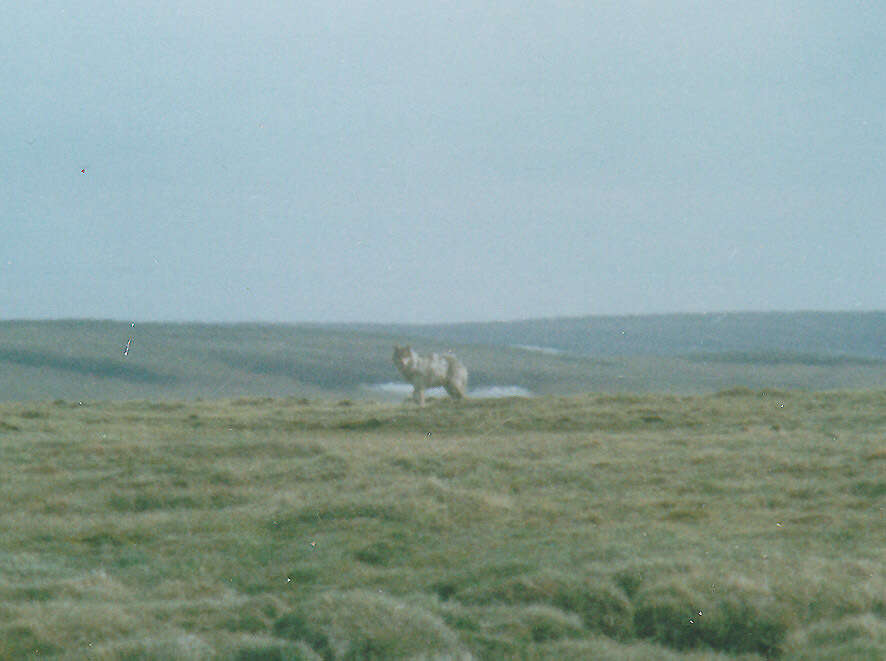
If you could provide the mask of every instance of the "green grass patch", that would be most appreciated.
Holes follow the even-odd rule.
[[[0,431],[0,658],[117,659],[343,659],[376,658],[674,659],[883,658],[886,581],[882,566],[883,440],[886,436],[886,393],[880,391],[802,392],[737,388],[705,396],[615,394],[430,404],[424,408],[349,399],[310,401],[256,397],[231,400],[0,404],[0,417],[17,427]]]

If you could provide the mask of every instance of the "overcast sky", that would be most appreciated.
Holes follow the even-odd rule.
[[[98,317],[126,320],[434,322],[681,311],[886,309],[886,5],[878,2],[648,1],[308,2],[92,1],[8,3],[0,10],[0,314],[4,318]]]

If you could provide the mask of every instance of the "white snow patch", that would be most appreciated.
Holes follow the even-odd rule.
[[[551,347],[534,345],[516,344],[511,346],[514,348],[551,355],[562,354],[563,350]]]
[[[468,395],[471,397],[486,398],[521,397],[531,397],[532,393],[527,389],[520,386],[512,385],[506,386],[488,386],[469,391]]]
[[[532,392],[520,386],[512,385],[501,386],[494,385],[481,387],[468,392],[468,397],[487,398],[520,397],[532,397]],[[412,385],[400,382],[386,382],[388,383],[365,384],[361,387],[374,392],[392,396],[411,397],[413,390]],[[426,397],[436,397],[440,398],[448,396],[443,387],[436,387],[425,390]]]
[[[399,382],[386,382],[388,383],[369,384],[362,387],[374,391],[392,395],[399,395],[404,397],[411,396],[414,387],[410,384]],[[446,392],[444,388],[440,387],[425,389],[426,396],[435,397],[439,397],[446,396]]]

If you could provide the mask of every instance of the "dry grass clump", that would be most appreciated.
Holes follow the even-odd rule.
[[[688,574],[691,570],[691,565],[671,560],[648,560],[639,562],[633,561],[611,569],[597,565],[589,569],[597,573],[604,573],[608,570],[614,581],[625,593],[632,600],[641,586],[647,586],[658,582],[661,578],[678,574]]]
[[[240,639],[232,648],[236,649],[229,658],[233,661],[323,661],[323,657],[310,648],[307,644],[300,642],[294,642],[283,640],[269,636],[258,635]]]
[[[582,636],[586,633],[579,616],[566,613],[556,608],[544,605],[535,604],[522,609],[516,621],[519,627],[519,631],[512,632],[512,636],[520,640],[530,640],[534,642],[543,642],[571,637]]]
[[[48,656],[61,650],[46,638],[42,637],[42,633],[29,623],[19,622],[14,622],[0,626],[0,658],[7,659],[14,659],[40,655]]]
[[[585,639],[564,639],[548,644],[531,646],[520,654],[519,658],[528,661],[546,661],[553,658],[559,661],[746,661],[763,661],[763,657],[751,654],[734,656],[712,650],[701,649],[676,651],[647,641],[617,642],[602,636]]]
[[[524,645],[531,643],[546,642],[563,638],[581,637],[587,634],[579,616],[544,604],[532,604],[528,606],[504,606],[481,609],[477,608],[470,609],[470,628],[488,637],[499,637]],[[462,620],[462,628],[467,628]]]
[[[781,603],[798,615],[798,621],[811,622],[818,620],[829,620],[872,612],[886,617],[886,574],[880,561],[844,561],[837,566],[820,560],[802,559],[773,578],[773,589]],[[847,578],[851,579],[847,586]]]
[[[626,595],[607,578],[594,576],[589,577],[547,570],[537,573],[518,576],[475,588],[469,588],[456,597],[465,603],[481,605],[498,603],[507,604],[545,604],[578,615],[587,629],[620,639],[629,638],[633,632],[633,616],[631,604]]]
[[[258,634],[268,632],[281,607],[278,600],[266,595],[247,597],[243,593],[222,585],[210,586],[202,590],[198,581],[177,585],[173,582],[165,583],[151,593],[150,598],[144,601],[146,609],[158,622],[175,622],[184,629],[191,631],[220,631],[245,634]]]
[[[105,641],[126,638],[133,635],[145,626],[150,626],[152,618],[140,619],[126,608],[120,608],[111,603],[83,602],[61,598],[49,601],[28,603],[18,609],[18,617],[10,622],[0,626],[0,658],[16,659],[36,654],[42,656],[78,648],[82,649]]]
[[[436,514],[441,521],[455,521],[459,525],[480,522],[501,514],[506,515],[513,507],[512,500],[508,494],[497,492],[493,490],[476,488],[462,488],[453,485],[453,480],[432,477],[421,480],[419,488],[413,497],[413,503],[421,507],[421,516]]]
[[[848,659],[856,661],[880,661],[886,644],[886,621],[881,617],[869,613],[864,615],[855,615],[833,620],[820,621],[811,626],[793,632],[788,636],[784,647],[785,657],[797,661],[842,661]]]
[[[324,659],[384,659],[411,658],[447,655],[456,656],[465,654],[456,634],[438,617],[419,607],[377,592],[354,590],[345,592],[327,592],[307,600],[275,622],[273,630],[275,636],[305,642]]]
[[[450,601],[439,605],[434,609],[471,649],[481,658],[519,658],[523,652],[534,645],[542,645],[562,639],[582,638],[588,634],[578,616],[543,604],[475,607],[467,606]]]
[[[63,657],[64,661],[73,661],[86,658],[92,661],[168,661],[172,659],[183,661],[213,661],[219,657],[216,651],[201,635],[179,631],[170,631],[158,635],[142,636],[96,644],[86,644],[75,651],[70,651]]]
[[[661,644],[682,649],[699,645],[701,640],[698,627],[694,626],[694,618],[702,607],[702,600],[688,587],[675,582],[657,584],[641,591],[635,598],[638,603],[634,618],[637,634],[642,637],[650,638]]]
[[[773,593],[766,587],[741,578],[706,580],[701,576],[687,579],[673,578],[640,590],[635,597],[635,621],[637,635],[680,650],[703,646],[730,653],[756,653],[769,657],[777,655],[790,625],[791,614],[777,603]]]

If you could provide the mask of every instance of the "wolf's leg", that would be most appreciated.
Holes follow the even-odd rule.
[[[458,384],[452,382],[448,382],[444,384],[445,388],[450,397],[457,400],[463,398],[464,394]]]

